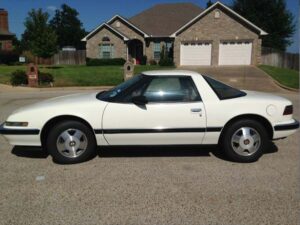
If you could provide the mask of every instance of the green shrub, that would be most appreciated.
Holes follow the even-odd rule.
[[[11,77],[10,82],[12,86],[25,85],[29,84],[28,83],[26,72],[21,70],[18,70],[14,71],[11,75]]]
[[[148,56],[144,55],[143,56],[141,59],[140,65],[141,64],[142,65],[146,65],[147,63],[147,57]]]
[[[168,56],[168,53],[165,46],[163,44],[160,56],[160,59],[158,64],[161,66],[174,66],[174,62],[172,58]]]
[[[12,86],[26,85],[28,84],[28,80],[26,72],[22,70],[15,70],[11,75],[11,77],[10,82]],[[39,84],[49,84],[54,82],[54,78],[52,74],[43,72],[41,72],[39,70],[38,79]]]
[[[17,62],[19,61],[19,54],[17,52],[13,51],[0,51],[0,64],[3,64],[12,65]]]
[[[149,62],[150,65],[157,65],[157,62],[153,59],[152,58]]]
[[[38,76],[39,82],[39,84],[49,84],[54,82],[54,78],[52,74],[44,72],[39,72]]]
[[[123,66],[125,64],[126,60],[122,58],[105,59],[93,59],[87,58],[86,63],[87,66],[107,66],[118,65]]]
[[[162,66],[174,66],[174,61],[170,58],[165,58],[163,59],[162,59],[159,61],[159,65]]]

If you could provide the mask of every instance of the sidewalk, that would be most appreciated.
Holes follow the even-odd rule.
[[[88,86],[82,87],[78,86],[72,87],[58,87],[40,88],[22,87],[15,87],[8,85],[0,84],[0,93],[15,92],[45,92],[54,91],[52,92],[59,91],[64,91],[83,90],[106,90],[111,88],[114,86]]]

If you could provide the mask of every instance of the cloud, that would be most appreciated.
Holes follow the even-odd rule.
[[[57,10],[57,7],[55,6],[47,6],[47,10],[49,11],[53,11],[53,12]]]

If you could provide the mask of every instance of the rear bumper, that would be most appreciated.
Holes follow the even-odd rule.
[[[295,133],[296,133],[299,128],[299,122],[297,120],[293,120],[292,122],[286,123],[278,124],[274,126],[274,132],[273,139],[277,139],[286,137],[291,135]]]
[[[4,124],[1,124],[0,127],[0,135],[3,135],[6,140],[12,145],[19,146],[19,145],[24,146],[41,146],[40,135],[40,130],[38,129],[34,129],[6,128],[5,129]]]

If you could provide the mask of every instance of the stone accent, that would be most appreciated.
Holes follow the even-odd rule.
[[[87,58],[100,58],[100,48],[99,46],[102,42],[103,37],[109,37],[110,41],[111,42],[105,42],[106,43],[110,43],[114,44],[114,58],[122,58],[126,59],[127,57],[127,46],[123,39],[123,38],[118,35],[117,35],[105,27],[104,27],[87,41],[86,44],[87,54]]]
[[[220,8],[216,8],[201,18],[196,22],[181,33],[175,38],[174,51],[174,61],[177,66],[180,66],[180,45],[182,41],[210,41],[212,44],[212,62],[211,60],[213,66],[218,65],[219,53],[219,45],[221,41],[230,40],[247,40],[253,42],[251,64],[255,65],[260,61],[260,57],[261,41],[258,34],[250,29],[241,21],[239,21],[230,14],[224,10]],[[215,13],[219,11],[219,18],[215,18]]]

